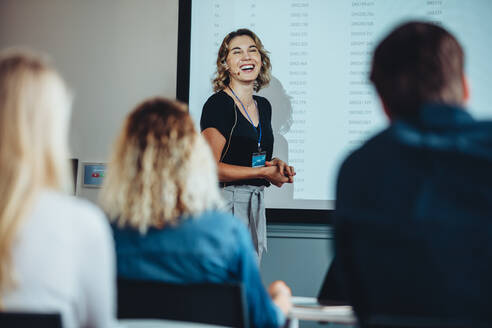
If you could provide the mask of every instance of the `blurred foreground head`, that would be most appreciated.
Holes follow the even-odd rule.
[[[68,190],[71,182],[68,159],[67,135],[71,101],[64,82],[60,76],[42,56],[27,50],[11,49],[0,52],[0,287],[4,288],[12,282],[10,270],[11,264],[11,248],[20,222],[29,210],[37,194],[43,189]]]
[[[419,107],[424,104],[430,102],[454,105],[462,105],[468,96],[468,92],[464,77],[464,56],[462,48],[454,36],[444,29],[434,24],[419,22],[409,22],[398,27],[394,30],[377,46],[373,58],[370,78],[374,85],[385,107],[387,114],[392,118],[411,118],[417,115]]]
[[[103,207],[112,220],[116,220],[121,227],[127,225],[144,232],[150,227],[161,228],[169,224],[178,223],[179,219],[198,214],[206,210],[220,206],[220,200],[215,162],[208,146],[197,131],[185,105],[178,102],[160,98],[155,98],[143,102],[128,115],[113,150],[103,188],[101,201]]]

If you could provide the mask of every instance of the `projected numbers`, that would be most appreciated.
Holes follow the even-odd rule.
[[[444,0],[427,0],[426,3],[426,15],[430,21],[438,25],[442,25],[443,14],[444,8],[443,9],[444,4]]]
[[[256,28],[257,24],[256,25],[257,15],[257,1],[255,0],[250,0],[249,7],[250,14],[249,15],[250,22],[249,25],[252,31],[253,29],[253,32]]]
[[[213,10],[212,14],[213,22],[213,48],[218,50],[221,44],[223,37],[224,37],[223,32],[223,28],[221,22],[223,22],[224,18],[224,14],[226,10],[224,10],[223,6],[222,1],[217,0],[213,2]]]
[[[289,162],[296,167],[297,174],[294,186],[294,194],[299,194],[305,192],[304,174],[305,144],[306,140],[307,114],[309,106],[309,83],[308,79],[309,73],[309,15],[310,5],[308,0],[301,1],[292,0],[289,4],[287,28],[289,56],[288,69],[288,80],[286,86],[287,92],[292,98],[292,114],[293,124],[287,136],[286,135],[289,147]]]
[[[367,139],[367,135],[371,130],[373,122],[374,109],[372,90],[369,80],[370,58],[374,40],[376,14],[374,9],[375,1],[361,1],[353,0],[351,3],[351,9],[349,13],[350,28],[349,47],[348,79],[347,128],[348,137],[347,141],[350,147],[357,146]]]

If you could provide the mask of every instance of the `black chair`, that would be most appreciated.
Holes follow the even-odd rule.
[[[117,285],[118,293],[118,319],[162,319],[193,322],[243,328],[249,327],[248,316],[245,296],[242,285],[236,284],[214,284],[210,283],[196,284],[177,284],[154,281],[149,281],[118,279]]]
[[[358,219],[340,218],[336,220],[336,255],[341,264],[342,281],[350,303],[353,307],[361,327],[427,327],[492,327],[492,314],[490,297],[492,290],[492,221],[469,217],[465,219],[448,217],[445,219],[433,218],[414,220],[399,220],[395,219],[390,222],[375,218]]]
[[[25,327],[48,328],[62,328],[62,323],[60,314],[33,313],[13,312],[0,312],[0,327],[5,328],[21,328]]]

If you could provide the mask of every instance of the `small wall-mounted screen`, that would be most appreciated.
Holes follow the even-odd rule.
[[[98,188],[102,185],[103,179],[105,175],[106,169],[106,164],[102,163],[83,163],[83,170],[84,174],[83,179],[83,187],[87,187]]]

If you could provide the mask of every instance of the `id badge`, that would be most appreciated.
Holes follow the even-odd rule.
[[[266,151],[262,151],[262,152],[253,153],[252,156],[252,167],[261,167],[265,166],[266,156]]]

